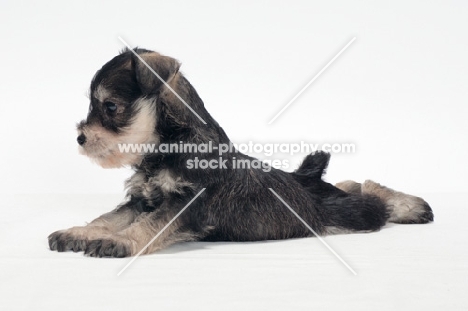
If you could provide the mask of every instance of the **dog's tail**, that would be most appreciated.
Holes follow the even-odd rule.
[[[402,223],[421,223],[432,221],[433,217],[429,205],[422,199],[391,190],[367,180],[363,185],[351,182],[340,183],[336,187],[322,180],[330,159],[330,153],[318,152],[307,156],[297,170],[292,173],[294,179],[312,194],[320,199],[320,211],[327,233],[362,231],[377,231],[388,221]],[[403,213],[403,209],[409,212]]]
[[[325,173],[329,163],[330,159],[330,154],[325,152],[315,152],[305,157],[305,158],[299,167],[294,173],[298,175],[308,179],[321,179]]]

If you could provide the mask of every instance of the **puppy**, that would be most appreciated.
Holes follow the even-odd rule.
[[[194,88],[179,70],[180,65],[177,60],[152,51],[137,48],[133,50],[125,50],[102,67],[95,75],[90,86],[91,101],[87,118],[78,125],[80,151],[105,168],[131,166],[135,173],[126,183],[127,191],[126,200],[114,210],[99,217],[87,225],[54,232],[48,238],[50,250],[82,252],[92,257],[124,257],[134,255],[144,249],[144,253],[151,253],[177,242],[190,241],[256,241],[308,237],[314,235],[270,190],[274,190],[304,220],[320,235],[341,233],[377,231],[388,222],[401,223],[426,223],[433,220],[432,210],[423,199],[392,190],[369,180],[361,184],[350,181],[340,183],[335,186],[323,181],[322,177],[329,162],[329,154],[319,152],[307,156],[295,172],[290,173],[272,168],[267,172],[259,167],[234,167],[233,160],[252,161],[256,160],[232,149],[222,154],[198,151],[173,153],[141,152],[120,152],[120,144],[148,144],[158,146],[183,142],[193,144],[211,144],[214,148],[231,143],[224,131],[205,109],[203,102]],[[189,168],[186,163],[194,160],[223,161],[223,167]],[[150,241],[159,234],[157,238],[145,248]]]

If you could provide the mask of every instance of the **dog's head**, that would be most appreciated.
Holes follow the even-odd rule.
[[[125,152],[121,148],[125,144],[141,145],[146,144],[158,144],[160,140],[160,135],[157,130],[159,104],[162,96],[168,97],[167,88],[161,80],[162,78],[168,85],[177,84],[180,64],[174,59],[155,52],[142,49],[133,50],[142,58],[140,60],[131,50],[126,50],[107,63],[97,72],[92,81],[90,89],[90,104],[87,118],[78,124],[78,142],[81,153],[88,156],[102,166],[108,168],[139,164],[143,155],[139,151]],[[154,73],[159,74],[158,78]]]

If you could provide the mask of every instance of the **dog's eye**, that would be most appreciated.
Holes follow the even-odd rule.
[[[117,105],[115,103],[109,102],[105,102],[104,105],[106,109],[107,112],[110,113],[114,113],[117,109]]]

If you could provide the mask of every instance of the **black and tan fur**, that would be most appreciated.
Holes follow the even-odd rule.
[[[321,180],[329,161],[329,155],[322,152],[309,155],[295,172],[290,173],[272,168],[269,173],[259,169],[234,169],[230,164],[233,159],[253,159],[248,156],[234,151],[223,154],[223,159],[227,159],[227,169],[187,169],[187,159],[218,159],[218,154],[204,153],[139,154],[119,153],[118,143],[155,144],[184,142],[198,144],[210,142],[214,145],[229,144],[230,140],[224,131],[206,110],[202,101],[194,88],[179,70],[180,64],[174,59],[148,50],[134,49],[206,122],[206,126],[128,49],[101,67],[91,82],[91,103],[87,119],[78,124],[80,151],[104,167],[131,166],[136,173],[127,181],[127,199],[114,210],[99,217],[86,226],[53,232],[49,237],[49,249],[60,251],[83,251],[90,256],[103,257],[122,257],[135,255],[202,189],[207,188],[143,253],[151,253],[177,242],[190,241],[256,241],[306,237],[314,235],[272,194],[270,187],[277,193],[319,234],[377,231],[388,221],[399,223],[426,223],[433,220],[433,214],[428,204],[422,199],[389,189],[371,181],[360,184],[349,181],[334,186]]]

